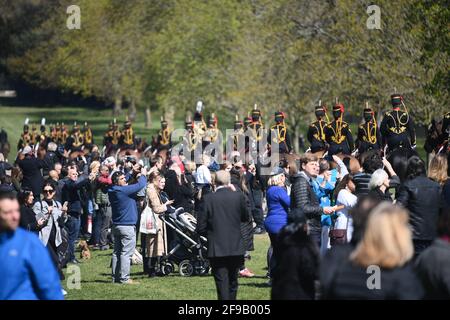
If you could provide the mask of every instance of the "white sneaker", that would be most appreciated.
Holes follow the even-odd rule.
[[[62,291],[62,293],[64,296],[67,295],[67,290],[66,292],[63,288]]]

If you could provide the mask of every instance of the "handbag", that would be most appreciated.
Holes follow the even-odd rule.
[[[347,243],[347,236],[348,222],[350,218],[351,217],[347,217],[346,228],[344,229],[334,229],[334,225],[333,228],[329,231],[330,245],[332,246],[340,244],[344,244]]]
[[[158,227],[156,219],[156,216],[151,208],[147,205],[141,214],[140,227],[139,231],[144,234],[157,234],[158,232]]]

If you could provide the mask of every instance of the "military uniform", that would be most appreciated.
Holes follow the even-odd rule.
[[[67,129],[63,122],[62,124],[59,136],[59,143],[65,145],[69,136],[69,132],[68,134]]]
[[[111,148],[113,148],[113,150],[117,150],[120,142],[121,137],[121,133],[118,126],[116,122],[114,120],[111,136]]]
[[[23,129],[23,133],[21,135],[20,139],[18,143],[17,150],[20,150],[27,146],[31,145],[31,134],[29,131],[29,127],[28,125],[24,125]]]
[[[169,149],[171,145],[171,133],[168,127],[168,123],[163,118],[161,121],[161,129],[158,133],[157,140],[157,147],[159,150],[164,149]]]
[[[194,126],[191,120],[189,119],[190,120],[186,120],[185,126],[186,132],[183,138],[183,146],[187,151],[192,153],[191,154],[189,158],[188,155],[184,155],[190,160],[194,160],[194,152],[197,147],[198,146],[200,141],[196,135],[194,131]]]
[[[82,150],[84,143],[84,139],[83,135],[80,131],[79,125],[75,124],[74,123],[73,132],[71,136],[67,138],[65,146],[66,151],[67,150],[71,150],[71,152],[80,151]]]
[[[39,140],[39,136],[41,135],[39,135],[35,126],[36,125],[32,125],[31,138],[31,143],[30,141],[31,146],[35,146]]]
[[[252,117],[251,115],[252,122],[248,125],[248,129],[250,134],[251,140],[248,141],[253,144],[251,147],[250,151],[253,153],[261,151],[261,142],[263,141],[264,135],[264,126],[261,119],[261,112],[257,109],[255,104],[255,108],[256,109],[252,110]],[[262,148],[265,148],[265,144],[264,147]]]
[[[272,149],[273,150],[272,144],[276,145],[277,143],[279,148],[278,153],[291,153],[293,149],[292,146],[290,136],[285,123],[285,116],[283,112],[277,111],[275,114],[275,125],[271,126],[268,138],[268,142]]]
[[[209,119],[208,122],[208,127],[203,138],[203,144],[204,146],[208,145],[212,143],[216,143],[218,141],[219,137],[218,121],[217,117],[213,113]]]
[[[416,136],[413,121],[406,110],[401,112],[400,107],[403,103],[403,96],[395,94],[390,96],[393,108],[391,111],[386,112],[380,126],[380,129],[383,141],[383,145],[387,144],[389,152],[401,147],[410,148],[416,144]]]
[[[133,130],[131,126],[131,122],[127,120],[124,125],[124,127],[121,136],[121,148],[124,149],[134,149],[135,147],[135,139]]]
[[[349,125],[343,120],[344,106],[343,104],[336,104],[333,108],[333,112],[334,120],[326,126],[325,131],[325,135],[327,143],[329,144],[328,157],[341,152],[344,154],[350,155],[354,148],[354,144],[352,134]]]
[[[374,113],[371,108],[364,108],[364,123],[359,125],[358,130],[357,141],[356,143],[359,154],[363,153],[370,150],[379,150],[382,146],[382,141],[380,131],[377,125]]]
[[[327,122],[322,118],[325,116],[326,110],[325,106],[317,106],[315,109],[315,113],[317,120],[309,125],[307,133],[307,138],[311,146],[310,148],[312,153],[326,150],[327,148],[325,133],[326,125],[327,127]]]
[[[92,131],[89,125],[88,125],[86,121],[83,128],[83,130],[84,144],[86,148],[90,148],[89,149],[93,146],[94,142]]]
[[[192,129],[194,134],[197,141],[203,141],[206,131],[207,127],[205,122],[203,118],[203,115],[201,111],[201,108],[197,107],[197,110],[194,115],[194,120],[192,125]]]
[[[49,137],[51,142],[58,143],[58,132],[57,127],[53,126],[53,123],[50,127],[50,135]]]
[[[50,140],[49,134],[46,132],[46,128],[45,125],[41,125],[40,130],[39,141],[40,145],[46,147],[48,143]]]
[[[244,126],[245,144],[245,152],[248,152],[250,149],[249,142],[250,144],[250,126],[252,123],[252,118],[249,116],[244,118],[244,123],[243,121]]]
[[[227,146],[227,153],[232,153],[230,152],[236,151],[240,153],[240,154],[244,154],[245,152],[245,142],[244,123],[238,119],[238,117],[236,114],[236,119],[234,123],[234,130],[232,134],[228,137]]]

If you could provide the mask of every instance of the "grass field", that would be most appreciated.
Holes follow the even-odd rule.
[[[142,273],[142,265],[132,266],[131,274],[132,280],[137,280],[140,284],[132,285],[125,285],[115,284],[111,282],[110,268],[111,250],[105,251],[93,251],[91,259],[83,262],[79,265],[81,270],[81,289],[67,289],[67,282],[71,278],[67,276],[62,285],[68,292],[65,298],[69,300],[124,300],[128,299],[135,300],[145,299],[166,300],[216,300],[217,298],[214,280],[211,274],[204,276],[183,277],[176,273],[163,277],[149,278]],[[261,300],[270,299],[270,288],[267,284],[266,254],[270,242],[267,234],[263,235],[255,235],[255,251],[251,252],[251,259],[245,265],[257,275],[253,278],[239,278],[238,299],[247,300]]]

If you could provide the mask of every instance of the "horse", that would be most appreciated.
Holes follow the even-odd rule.
[[[0,143],[0,153],[2,153],[3,154],[5,159],[7,159],[11,150],[10,148],[10,144],[7,140],[6,142]]]
[[[400,148],[395,149],[387,155],[387,159],[391,164],[395,172],[402,182],[406,179],[407,168],[408,160],[413,156],[418,156],[418,152],[411,148],[400,147]]]
[[[426,138],[424,145],[424,148],[427,153],[427,162],[431,161],[432,156],[430,160],[430,154],[438,155],[442,153],[447,154],[447,158],[450,164],[450,152],[449,137],[447,133],[443,129],[443,118],[436,120],[434,118],[428,128]],[[448,175],[450,175],[450,165],[448,171]]]

